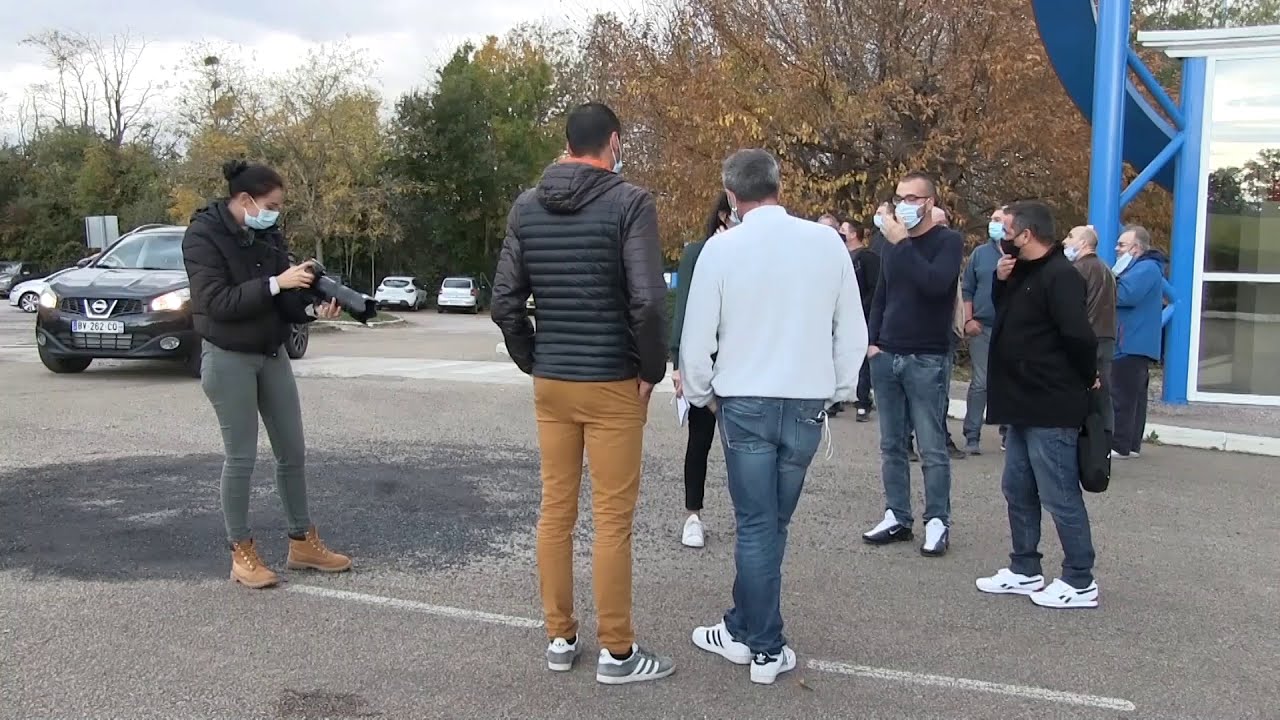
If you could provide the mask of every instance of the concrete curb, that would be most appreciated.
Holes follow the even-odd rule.
[[[314,323],[319,326],[332,327],[351,327],[371,329],[392,325],[403,324],[407,321],[399,316],[393,319],[380,321],[375,319],[373,323],[368,325],[353,321],[339,320],[318,320]]]
[[[1148,423],[1145,429],[1148,435],[1155,434],[1157,443],[1163,445],[1274,457],[1280,457],[1280,438],[1235,433],[1178,426]],[[948,414],[952,419],[963,419],[966,411],[966,401],[952,398],[949,403]]]
[[[1148,423],[1146,429],[1147,435],[1156,434],[1156,443],[1164,445],[1273,457],[1280,457],[1280,438],[1244,434],[1160,424]],[[948,415],[954,419],[963,419],[967,408],[964,400],[954,398],[949,400]],[[508,354],[504,344],[500,341],[494,351],[499,355],[504,356]]]

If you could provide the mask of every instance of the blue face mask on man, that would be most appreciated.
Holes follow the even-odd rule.
[[[990,221],[988,227],[988,235],[990,240],[997,242],[1004,239],[1005,235],[1005,229],[1002,222]]]
[[[923,219],[922,206],[904,202],[898,202],[895,208],[895,213],[898,218],[909,231],[918,226]]]
[[[250,200],[258,210],[257,215],[250,215],[246,209],[245,215],[245,223],[246,227],[256,230],[265,230],[274,226],[278,220],[279,212],[275,210],[264,209],[260,207],[254,199],[250,197]]]
[[[882,216],[878,213],[873,216],[873,223],[875,227],[879,230],[883,231],[884,224],[884,220]]]

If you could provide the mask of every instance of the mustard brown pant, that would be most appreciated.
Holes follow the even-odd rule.
[[[590,470],[594,536],[592,554],[594,595],[598,619],[597,637],[602,648],[620,656],[629,652],[634,641],[631,613],[632,589],[632,527],[640,480],[644,430],[648,406],[639,399],[636,379],[608,382],[574,382],[534,378],[535,407],[541,455],[542,500],[537,530],[537,555],[540,589],[549,638],[573,638],[579,629],[574,610],[573,533],[577,518],[584,450]]]

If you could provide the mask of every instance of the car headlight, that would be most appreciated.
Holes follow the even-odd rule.
[[[152,311],[175,311],[180,310],[190,301],[190,292],[189,288],[183,288],[162,295],[152,300],[150,304]]]
[[[41,293],[39,299],[40,306],[47,309],[52,309],[56,307],[58,303],[58,298],[55,292],[48,288],[46,288]]]

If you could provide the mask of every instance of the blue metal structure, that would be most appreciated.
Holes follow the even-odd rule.
[[[1049,58],[1066,91],[1092,126],[1089,219],[1100,237],[1098,255],[1110,263],[1115,259],[1113,240],[1119,235],[1121,212],[1151,181],[1174,192],[1174,230],[1171,242],[1172,282],[1166,281],[1163,292],[1170,301],[1161,318],[1168,329],[1165,344],[1164,401],[1174,403],[1187,403],[1187,371],[1191,360],[1191,313],[1201,170],[1199,160],[1204,110],[1205,61],[1185,63],[1181,93],[1182,105],[1175,104],[1130,46],[1131,0],[1099,0],[1095,15],[1094,0],[1032,0],[1033,12]],[[1165,114],[1153,107],[1129,79],[1131,69]],[[1142,169],[1128,187],[1122,187],[1124,162]]]

